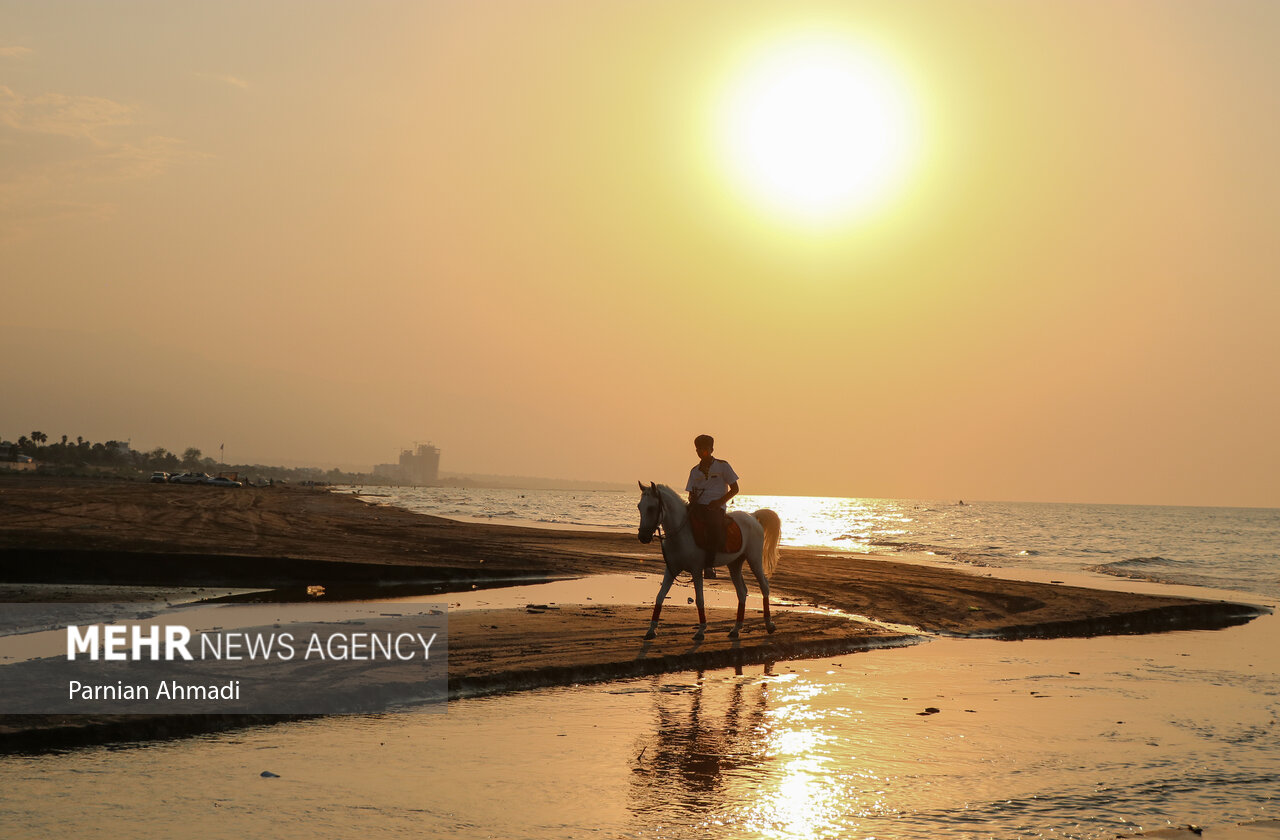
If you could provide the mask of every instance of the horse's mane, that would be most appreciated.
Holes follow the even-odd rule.
[[[684,501],[676,491],[670,487],[664,484],[658,484],[656,487],[663,501],[664,508],[676,516],[687,516],[687,509]]]
[[[684,501],[676,491],[669,486],[664,484],[656,484],[657,489],[664,497],[664,501],[668,503],[683,505]]]

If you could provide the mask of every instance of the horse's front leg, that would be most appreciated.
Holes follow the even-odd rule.
[[[697,631],[693,637],[694,641],[699,642],[703,641],[706,628],[706,619],[703,586],[703,579],[700,570],[695,570],[691,573],[694,581],[696,606],[698,610],[699,622]]]
[[[669,568],[665,573],[664,577],[656,598],[651,620],[648,631],[644,637],[647,641],[656,638],[656,631],[662,606],[665,599],[673,583],[675,576]]]

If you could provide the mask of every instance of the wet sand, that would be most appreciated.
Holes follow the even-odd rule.
[[[612,573],[661,572],[658,545],[642,546],[634,536],[461,523],[376,505],[320,489],[289,487],[231,489],[134,483],[0,478],[0,597],[9,602],[95,599],[73,584],[111,585],[114,599],[153,600],[162,586],[165,599],[214,596],[212,589],[325,586],[333,593],[354,585],[369,593],[401,585],[442,591]],[[752,585],[744,638],[735,644],[723,634],[733,615],[713,609],[706,643],[690,642],[696,613],[690,604],[669,599],[659,640],[642,643],[649,609],[634,604],[467,612],[450,617],[449,684],[452,697],[696,668],[705,668],[849,652],[902,639],[904,634],[843,617],[794,611],[778,615],[779,634],[761,633],[758,595]],[[786,548],[773,582],[776,594],[925,632],[1007,638],[1082,636],[1223,627],[1247,621],[1261,612],[1247,605],[1012,581],[852,554]],[[8,716],[0,721],[0,743],[15,749],[137,737],[160,737],[274,720],[202,716],[81,720]],[[731,591],[727,575],[711,585]]]

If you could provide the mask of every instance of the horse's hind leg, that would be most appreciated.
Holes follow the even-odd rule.
[[[731,564],[729,569],[734,587],[738,597],[737,615],[735,625],[728,635],[732,639],[738,638],[744,622],[747,593],[747,586],[742,571],[742,564],[740,560],[735,564]]]
[[[695,590],[695,597],[699,618],[698,628],[693,638],[695,642],[701,642],[704,638],[706,627],[706,619],[702,575],[695,570],[692,574]]]
[[[764,619],[767,632],[771,634],[776,631],[776,626],[771,618],[770,609],[770,591],[768,578],[763,572],[762,561],[753,559],[751,562],[752,569],[760,588],[763,601],[763,607]]]
[[[650,625],[644,639],[649,640],[656,638],[656,630],[662,606],[667,595],[673,583],[675,576],[670,570],[667,570],[656,598]]]

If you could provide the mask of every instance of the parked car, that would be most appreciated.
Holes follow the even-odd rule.
[[[169,473],[161,471],[156,471],[151,474],[149,481],[152,483],[167,483],[170,477]]]
[[[214,486],[227,487],[241,487],[244,485],[240,482],[223,476],[219,476],[208,479],[207,483]]]
[[[169,482],[181,484],[200,484],[207,483],[212,478],[206,473],[182,473],[170,477]]]

